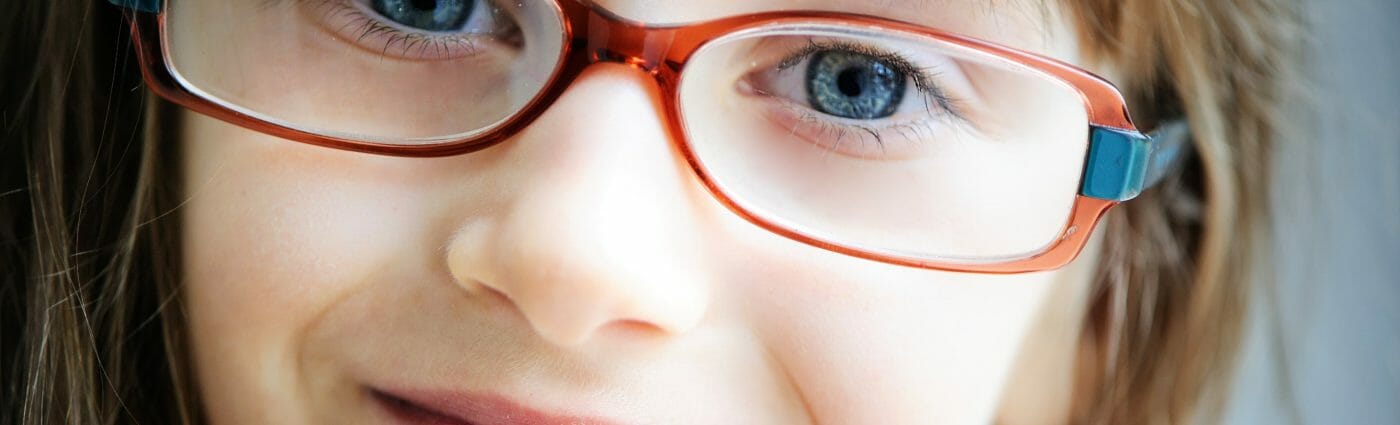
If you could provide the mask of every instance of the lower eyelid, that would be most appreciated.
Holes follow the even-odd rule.
[[[931,154],[929,144],[917,139],[920,134],[931,135],[936,124],[927,120],[912,120],[876,126],[853,123],[844,123],[835,117],[825,118],[818,112],[789,100],[759,91],[745,82],[740,82],[736,89],[738,93],[756,104],[763,119],[795,138],[819,148],[844,156],[863,160],[900,161],[923,158]]]

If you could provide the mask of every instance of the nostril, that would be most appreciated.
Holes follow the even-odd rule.
[[[513,305],[513,301],[509,295],[497,289],[478,280],[459,281],[461,287],[471,296],[476,298],[480,298],[494,305]]]
[[[478,283],[480,287],[478,291],[481,295],[491,297],[503,302],[510,303],[511,301],[509,295],[490,286]]]
[[[655,324],[646,321],[625,319],[627,320],[618,320],[606,325],[613,332],[637,338],[646,338],[660,336],[667,334],[668,332]]]

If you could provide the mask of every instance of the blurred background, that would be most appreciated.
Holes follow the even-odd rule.
[[[1257,296],[1263,301],[1251,313],[1233,398],[1225,416],[1228,424],[1400,424],[1400,0],[1304,0],[1304,17],[1311,27],[1298,105],[1290,117],[1298,127],[1298,143],[1281,148],[1277,157],[1275,207],[1278,217],[1274,233],[1279,248],[1271,262],[1277,273]]]

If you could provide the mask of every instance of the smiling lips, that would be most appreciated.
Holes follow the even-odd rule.
[[[538,411],[522,405],[499,395],[489,394],[396,390],[392,392],[378,389],[370,389],[371,396],[400,423],[418,425],[618,425],[614,422],[594,417],[571,416]]]

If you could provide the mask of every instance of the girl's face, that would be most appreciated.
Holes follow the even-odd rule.
[[[185,114],[185,291],[195,367],[204,405],[215,423],[607,423],[628,424],[921,423],[1056,422],[1065,418],[1095,248],[1064,270],[1016,275],[966,274],[913,269],[858,259],[793,242],[745,221],[714,200],[670,141],[652,77],[626,65],[598,64],[586,70],[542,116],[513,138],[479,153],[436,159],[393,158],[334,150],[280,140],[194,114]],[[687,21],[768,10],[823,9],[902,19],[1079,63],[1078,43],[1064,13],[1051,7],[987,0],[603,1],[598,4],[629,18],[651,22]],[[309,114],[343,113],[348,106],[312,103],[288,106]],[[294,82],[318,77],[291,72],[280,77]],[[1045,181],[1048,191],[1065,182]]]

